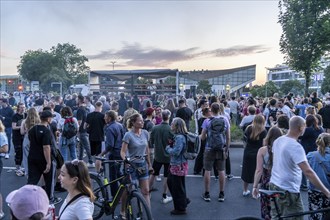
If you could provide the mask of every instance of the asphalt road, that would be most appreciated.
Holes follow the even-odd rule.
[[[211,202],[205,202],[201,196],[204,191],[204,184],[202,176],[198,176],[192,175],[193,161],[189,164],[189,174],[186,178],[186,182],[187,194],[191,201],[187,209],[187,215],[179,216],[171,216],[169,211],[173,210],[173,203],[161,204],[162,188],[162,182],[155,182],[155,187],[159,189],[159,191],[153,192],[151,200],[153,216],[155,220],[180,219],[192,220],[195,219],[235,219],[244,216],[249,216],[260,217],[260,202],[250,197],[242,197],[242,180],[240,179],[241,169],[241,164],[243,152],[243,148],[231,148],[230,157],[231,155],[232,173],[235,177],[231,180],[226,182],[225,193],[225,202],[221,203],[217,201],[219,190],[219,183],[212,178],[211,185]],[[9,219],[9,209],[5,202],[6,196],[12,191],[26,184],[26,177],[17,177],[13,169],[14,167],[14,158],[12,155],[9,160],[3,159],[4,164],[4,168],[1,175],[1,192],[3,196],[4,203],[3,208],[6,215],[5,219]],[[307,193],[303,191],[302,195],[305,206],[308,204],[307,199]],[[66,193],[56,193],[56,196],[65,198]],[[56,205],[57,215],[61,204]],[[106,217],[105,216],[101,219],[110,219],[110,216]]]

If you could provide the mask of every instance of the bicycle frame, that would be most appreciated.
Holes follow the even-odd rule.
[[[103,201],[104,207],[104,213],[107,215],[114,215],[115,210],[120,201],[122,196],[125,191],[129,194],[133,191],[135,191],[137,188],[136,184],[131,181],[130,167],[125,167],[127,164],[135,169],[133,164],[127,163],[124,161],[99,159],[102,161],[103,171],[99,173],[91,172],[90,173],[94,175],[98,176],[98,178],[102,180],[100,174],[103,173],[104,175],[102,183],[104,185],[100,186],[99,190],[104,190],[105,192],[105,201]],[[117,163],[119,162],[123,162],[125,171],[124,169],[125,174],[122,176],[110,182],[108,181],[107,174],[107,168],[106,164],[113,163]],[[112,201],[110,201],[109,196],[108,187],[113,183],[118,182],[122,180],[116,193]],[[131,187],[134,186],[136,187]]]

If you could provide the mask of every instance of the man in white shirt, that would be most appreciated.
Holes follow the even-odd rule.
[[[237,125],[238,120],[238,116],[239,104],[236,100],[236,98],[234,95],[228,103],[230,110],[231,121],[233,125]]]
[[[284,114],[288,116],[290,119],[293,115],[293,111],[292,113],[290,107],[288,107],[288,106],[284,104],[284,99],[279,99],[278,101],[278,105],[279,109],[277,109],[283,112],[283,114]]]
[[[275,141],[272,148],[273,154],[273,164],[270,182],[270,189],[275,190],[284,191],[286,196],[280,196],[276,198],[276,201],[281,214],[286,215],[292,213],[304,211],[300,193],[300,188],[302,177],[302,171],[312,184],[329,198],[330,198],[330,192],[322,183],[310,166],[307,160],[305,152],[302,146],[297,141],[298,137],[303,134],[306,126],[303,118],[299,116],[295,116],[290,119],[288,134],[277,139]],[[271,215],[272,219],[277,219],[277,212],[274,204],[271,202]],[[298,219],[303,219],[303,215],[301,218],[295,218]]]

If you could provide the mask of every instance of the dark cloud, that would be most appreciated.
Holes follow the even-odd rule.
[[[227,57],[267,52],[271,48],[268,48],[262,45],[258,45],[248,46],[240,45],[227,48],[220,48],[213,50],[205,51],[201,51],[198,47],[194,47],[183,50],[167,50],[159,48],[151,47],[144,47],[137,43],[131,44],[124,42],[122,49],[118,50],[112,50],[102,51],[95,55],[88,55],[87,57],[91,59],[110,60],[115,58],[115,60],[125,60],[125,64],[131,66],[147,66],[160,67],[168,65],[175,62],[190,60],[200,57]]]

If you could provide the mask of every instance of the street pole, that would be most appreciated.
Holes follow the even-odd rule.
[[[113,69],[114,71],[114,65],[116,62],[117,61],[112,61],[109,63],[112,63]]]

